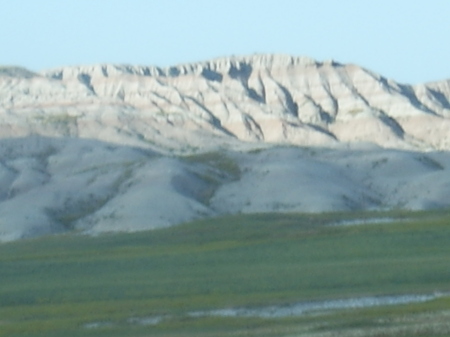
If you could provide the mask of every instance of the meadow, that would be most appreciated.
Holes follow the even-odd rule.
[[[286,317],[269,317],[194,315],[193,313],[232,308],[258,308],[268,306],[286,306],[293,303],[391,295],[448,293],[450,289],[450,213],[446,211],[420,212],[377,212],[309,214],[261,214],[229,216],[198,221],[174,227],[135,233],[109,234],[93,237],[76,234],[58,235],[0,244],[0,337],[42,336],[291,336],[450,336],[450,296],[442,296],[425,302],[372,307],[321,311]]]

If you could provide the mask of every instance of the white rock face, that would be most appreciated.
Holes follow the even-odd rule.
[[[55,69],[38,74],[19,68],[0,68],[0,242],[41,235],[71,231],[93,234],[106,232],[143,230],[164,227],[203,217],[242,212],[313,212],[398,208],[421,209],[450,207],[450,80],[413,86],[400,84],[356,66],[281,55],[255,55],[246,57],[234,57],[166,68],[113,65],[100,65]]]
[[[244,57],[234,57],[165,68],[118,65],[101,65],[61,68],[37,74],[14,68],[0,73],[0,137],[17,137],[35,134],[47,136],[65,136],[97,139],[116,143],[169,149],[179,151],[224,145],[238,146],[236,140],[252,143],[279,143],[311,146],[329,146],[341,142],[372,142],[383,147],[409,149],[450,149],[450,143],[446,131],[450,129],[450,81],[411,86],[400,84],[354,65],[345,65],[333,62],[318,62],[312,59],[279,55],[255,55]]]

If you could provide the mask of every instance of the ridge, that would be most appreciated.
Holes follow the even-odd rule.
[[[172,151],[187,151],[191,148],[204,149],[225,145],[233,148],[248,144],[288,144],[306,146],[334,146],[338,144],[370,142],[382,147],[403,149],[430,150],[450,149],[450,142],[447,135],[450,128],[450,80],[419,85],[401,84],[354,64],[342,64],[332,60],[321,62],[308,57],[273,54],[255,54],[244,56],[232,56],[168,67],[105,64],[57,68],[35,74],[20,68],[3,68],[6,75],[0,78],[0,112],[2,137],[34,135],[92,138],[116,143],[161,148]]]
[[[128,74],[130,75],[160,77],[174,77],[186,75],[199,75],[206,70],[210,70],[225,73],[238,69],[244,65],[251,65],[256,68],[278,66],[315,66],[323,64],[310,57],[298,56],[293,56],[281,54],[252,54],[254,55],[241,56],[221,57],[206,61],[187,63],[183,63],[178,65],[165,67],[153,66],[138,66],[126,64],[103,64],[79,66],[69,66],[46,70],[40,72],[40,75],[55,79],[63,79],[74,78],[82,74],[88,74],[99,77],[110,77]],[[331,60],[322,63],[329,64],[339,64]]]

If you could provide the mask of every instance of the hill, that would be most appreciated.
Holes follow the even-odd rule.
[[[412,209],[417,210],[449,207],[450,201],[450,137],[450,80],[413,86],[397,83],[358,66],[341,64],[333,61],[321,62],[307,58],[278,55],[254,55],[243,57],[232,57],[166,68],[120,65],[101,65],[69,67],[36,73],[18,67],[0,68],[0,242],[58,232],[75,231],[92,234],[115,231],[134,231],[168,226],[195,219],[226,214],[264,212],[326,212],[352,210]]]
[[[449,149],[450,80],[413,86],[398,83],[355,65],[345,65],[333,61],[319,62],[308,58],[279,55],[254,55],[246,57],[233,57],[166,68],[119,65],[101,65],[70,67],[46,71],[35,75],[24,70],[7,72],[9,76],[0,76],[0,109],[2,137],[13,137],[37,134],[48,136],[66,136],[98,139],[111,142],[149,147],[155,146],[178,151],[222,145],[241,146],[240,142],[277,143],[302,145],[331,146],[337,143],[360,142],[371,142],[387,148],[416,149]]]

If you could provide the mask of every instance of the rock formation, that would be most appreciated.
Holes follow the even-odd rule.
[[[163,227],[198,218],[223,214],[261,212],[313,212],[378,209],[428,209],[450,207],[450,80],[413,86],[400,84],[357,66],[279,55],[255,55],[247,57],[233,57],[167,68],[114,65],[68,67],[36,73],[18,67],[0,68],[0,242],[52,233],[74,231],[92,234],[115,231],[132,231]]]
[[[63,136],[93,138],[116,143],[165,148],[178,151],[189,151],[193,148],[248,143],[279,143],[311,146],[329,146],[341,142],[372,142],[386,148],[419,149],[450,149],[450,140],[446,133],[450,128],[450,80],[413,86],[400,84],[357,66],[340,64],[333,61],[321,62],[306,58],[277,55],[254,55],[247,57],[233,57],[166,68],[117,65],[101,65],[60,68],[36,74],[16,68],[0,72],[0,124],[2,137],[14,137],[35,134],[50,136]]]

